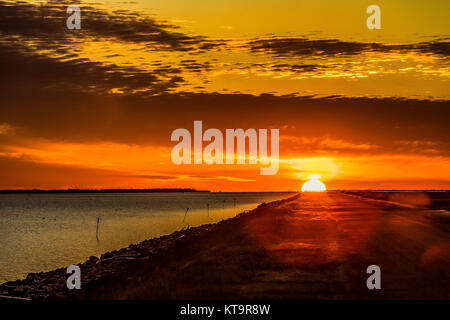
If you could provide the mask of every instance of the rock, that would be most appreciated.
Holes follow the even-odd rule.
[[[101,260],[111,258],[113,255],[111,252],[107,252],[107,253],[101,255],[101,259],[103,259]]]
[[[99,258],[95,256],[90,256],[89,260],[92,261],[97,261]]]
[[[26,292],[26,288],[25,288],[21,285],[20,285],[16,287],[11,291],[15,294],[21,294]]]
[[[41,285],[55,284],[56,282],[56,280],[54,280],[56,279],[46,278],[41,281]]]

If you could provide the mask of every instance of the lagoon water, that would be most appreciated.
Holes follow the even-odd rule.
[[[0,194],[0,283],[7,281],[25,278],[28,273],[46,271],[82,262],[92,256],[99,256],[105,252],[121,248],[146,239],[171,233],[184,227],[216,222],[232,217],[243,211],[252,209],[261,203],[286,198],[293,193],[202,193],[184,192],[182,193],[107,193],[26,194]],[[100,218],[97,235],[97,217]],[[186,215],[186,207],[190,209]]]

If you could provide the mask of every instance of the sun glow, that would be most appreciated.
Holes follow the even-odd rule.
[[[322,176],[313,174],[308,176],[309,181],[306,182],[302,187],[302,192],[308,191],[317,192],[326,191],[326,187],[325,186],[322,182],[318,180],[318,179]]]

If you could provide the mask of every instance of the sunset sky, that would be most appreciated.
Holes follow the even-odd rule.
[[[191,0],[130,1],[0,1],[0,189],[111,188],[193,188],[217,191],[266,191],[299,190],[309,174],[320,174],[328,189],[450,189],[450,87],[449,78],[450,2],[446,0],[346,1]],[[170,140],[171,132],[179,127],[193,130],[193,120],[202,120],[204,128],[280,129],[280,170],[276,176],[260,176],[260,165],[173,165],[170,156],[175,143]],[[381,7],[381,30],[368,30],[366,9],[371,3]],[[78,5],[81,9],[81,30],[67,30],[67,5]]]

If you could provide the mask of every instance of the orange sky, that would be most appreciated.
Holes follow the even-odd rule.
[[[379,2],[382,12],[383,30],[367,30],[365,7],[360,1],[351,1],[344,7],[333,1],[320,1],[301,6],[298,1],[280,1],[275,9],[268,1],[218,1],[206,7],[201,0],[187,3],[171,0],[129,3],[107,1],[101,5],[82,4],[82,30],[68,30],[65,26],[65,4],[61,2],[31,1],[26,5],[9,1],[0,3],[5,14],[0,17],[0,60],[3,66],[0,72],[0,189],[41,188],[156,188],[177,187],[227,191],[264,191],[299,190],[309,174],[319,174],[329,189],[349,188],[396,189],[450,189],[449,116],[449,10],[447,1],[426,2],[420,1]],[[193,132],[193,120],[202,120],[205,128],[217,128],[224,132],[228,128],[278,128],[280,132],[280,170],[275,176],[260,176],[260,165],[174,165],[169,157],[175,142],[169,141],[172,130],[184,127]]]

